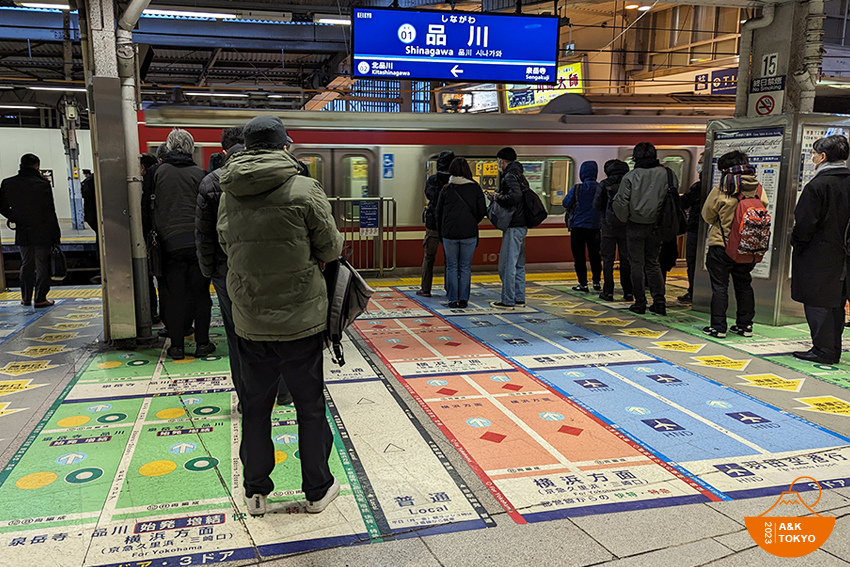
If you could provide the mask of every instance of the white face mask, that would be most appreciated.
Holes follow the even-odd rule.
[[[703,169],[703,164],[699,163],[697,165],[697,171],[698,175],[702,173]]]

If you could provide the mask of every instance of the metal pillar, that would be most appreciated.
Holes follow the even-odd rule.
[[[137,336],[128,197],[127,191],[119,189],[126,186],[128,176],[121,99],[121,85],[118,76],[114,5],[112,0],[93,0],[89,2],[78,0],[82,50],[88,91],[95,174],[96,195],[100,233],[101,272],[102,276],[105,338],[110,341],[132,339]]]
[[[84,229],[84,214],[81,190],[79,159],[79,147],[76,132],[80,125],[79,109],[75,100],[71,97],[65,95],[60,99],[58,107],[60,119],[60,124],[66,158],[66,169],[70,198],[72,227],[76,230]]]

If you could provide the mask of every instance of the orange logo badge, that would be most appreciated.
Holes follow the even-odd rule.
[[[804,556],[820,548],[832,533],[835,523],[835,517],[823,517],[812,509],[820,500],[822,492],[819,482],[810,477],[798,477],[791,485],[788,491],[782,493],[774,505],[758,517],[746,517],[745,521],[749,533],[758,546],[774,556],[791,558]],[[809,506],[797,491],[793,491],[794,484],[803,479],[813,480],[819,490],[817,500]],[[767,516],[771,512],[782,514],[778,516]],[[804,517],[799,516],[810,513],[814,516]]]

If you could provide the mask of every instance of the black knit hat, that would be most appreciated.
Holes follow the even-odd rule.
[[[510,147],[505,147],[498,151],[495,157],[509,161],[516,161],[517,155],[514,149]]]
[[[246,147],[249,150],[261,148],[266,149],[284,149],[287,139],[287,132],[281,120],[275,116],[258,116],[249,121],[243,129],[243,135]]]

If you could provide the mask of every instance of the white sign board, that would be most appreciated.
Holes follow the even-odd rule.
[[[761,117],[781,114],[784,100],[785,84],[785,76],[779,76],[775,77],[767,77],[752,80],[748,101],[748,117]]]

